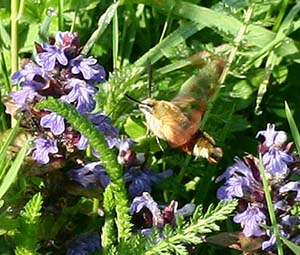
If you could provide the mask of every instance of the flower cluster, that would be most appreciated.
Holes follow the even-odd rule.
[[[80,114],[85,115],[98,130],[102,132],[110,149],[115,148],[119,149],[118,162],[124,167],[124,178],[130,195],[134,201],[132,207],[137,206],[138,210],[132,211],[138,213],[142,205],[137,199],[146,192],[151,193],[152,185],[172,175],[171,169],[161,173],[156,173],[146,165],[146,160],[143,153],[137,153],[130,147],[135,143],[127,138],[120,138],[119,131],[110,124],[110,118],[100,113],[93,113],[96,103],[94,96],[97,91],[96,84],[105,81],[105,72],[103,67],[97,63],[96,59],[82,55],[77,33],[59,32],[54,37],[49,39],[49,43],[41,44],[36,44],[36,59],[28,61],[23,68],[12,75],[12,83],[19,85],[20,89],[10,93],[11,100],[6,106],[7,112],[13,116],[21,112],[23,116],[21,125],[31,132],[34,138],[34,143],[28,154],[41,164],[52,164],[58,161],[71,163],[67,173],[68,179],[77,183],[88,189],[98,185],[104,188],[110,183],[110,179],[101,161],[101,156],[92,151],[96,161],[92,162],[78,152],[86,149],[88,145],[88,139],[74,128],[61,116],[56,113],[46,109],[42,110],[37,109],[36,104],[46,99],[50,96],[75,107]],[[67,254],[90,254],[100,249],[99,236],[94,233],[85,233],[67,243]],[[163,210],[161,224],[175,223],[175,216],[178,204],[173,203]],[[159,218],[158,211],[152,217]],[[153,219],[153,226],[157,225]],[[153,208],[148,207],[151,213]]]
[[[259,147],[259,152],[262,156],[262,159],[269,185],[273,204],[275,211],[280,232],[281,235],[296,243],[300,243],[300,232],[299,227],[300,219],[299,214],[295,213],[299,205],[300,197],[300,182],[297,178],[296,174],[298,170],[292,156],[289,152],[292,143],[286,144],[287,136],[285,132],[281,131],[275,131],[275,125],[268,124],[266,130],[258,132],[257,136],[264,136],[264,141]],[[242,160],[238,158],[235,159],[236,163],[227,168],[225,172],[216,179],[217,183],[225,178],[225,184],[218,189],[217,196],[219,200],[229,200],[235,198],[239,199],[239,211],[233,218],[234,222],[241,224],[245,237],[259,237],[265,240],[262,244],[262,250],[268,250],[276,248],[276,239],[274,233],[268,229],[264,228],[263,225],[269,226],[271,222],[268,213],[265,195],[259,170],[259,159],[249,154]]]
[[[90,113],[95,109],[96,102],[93,97],[97,91],[96,84],[105,81],[106,76],[104,68],[98,64],[96,59],[82,55],[78,35],[70,32],[58,32],[54,38],[50,38],[48,43],[40,44],[36,43],[36,47],[37,55],[35,60],[30,60],[24,65],[22,69],[13,74],[11,83],[20,85],[20,90],[10,93],[12,103],[6,105],[8,113],[22,112],[25,117],[21,124],[31,131],[35,137],[34,146],[31,150],[31,154],[34,159],[41,164],[46,164],[56,159],[64,159],[66,156],[66,152],[72,152],[77,149],[84,150],[87,145],[87,139],[68,124],[63,117],[53,112],[45,110],[38,110],[34,105],[50,96],[52,96],[61,101],[72,105],[82,114],[86,115],[104,134],[111,148],[117,145],[118,131],[109,124],[109,118],[103,115]],[[16,105],[17,109],[12,109],[12,104]]]

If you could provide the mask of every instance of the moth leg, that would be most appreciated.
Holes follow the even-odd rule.
[[[151,137],[152,132],[151,131],[149,127],[147,126],[149,125],[146,125],[147,129],[146,132],[146,136],[147,138]]]

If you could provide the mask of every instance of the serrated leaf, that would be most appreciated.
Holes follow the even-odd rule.
[[[22,216],[26,218],[26,223],[29,224],[33,224],[37,222],[37,220],[41,215],[40,210],[41,212],[43,202],[42,198],[41,193],[38,193],[34,195],[29,202],[28,201],[24,208],[24,212]]]

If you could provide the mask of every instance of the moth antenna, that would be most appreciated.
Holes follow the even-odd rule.
[[[152,83],[153,73],[152,64],[150,59],[147,59],[147,63],[148,79],[148,98],[151,98],[152,94],[151,96],[152,92],[151,94],[152,90]]]

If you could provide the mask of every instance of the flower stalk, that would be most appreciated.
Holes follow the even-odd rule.
[[[275,213],[271,195],[270,193],[271,187],[270,187],[267,179],[264,165],[263,164],[262,155],[260,152],[259,157],[259,170],[262,181],[264,193],[265,195],[267,206],[270,219],[272,224],[272,228],[276,238],[276,240],[278,255],[283,255],[283,248],[282,243],[280,239],[280,234],[278,224],[276,219],[276,215]]]

